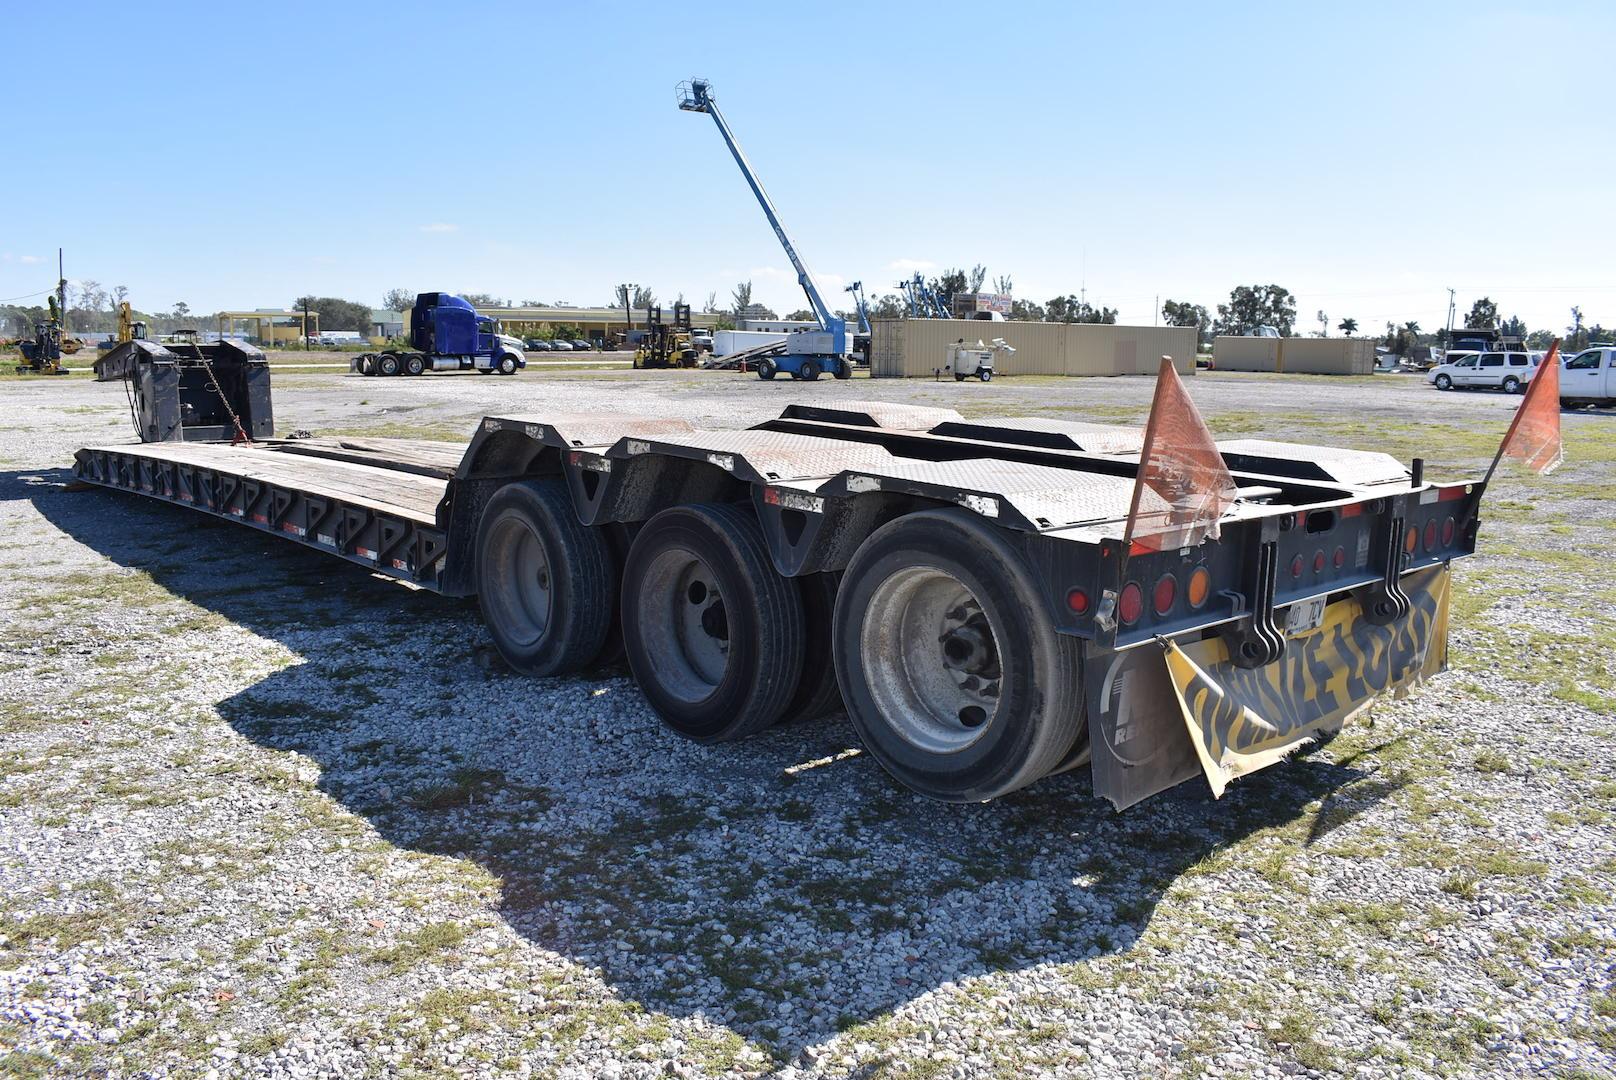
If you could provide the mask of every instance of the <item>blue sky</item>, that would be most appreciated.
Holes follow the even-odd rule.
[[[13,140],[0,187],[0,300],[50,287],[56,246],[66,247],[68,277],[129,286],[137,308],[256,308],[316,292],[377,304],[386,288],[481,290],[512,299],[603,303],[620,280],[699,302],[750,277],[758,298],[783,312],[803,305],[785,259],[707,117],[676,110],[674,84],[705,75],[809,264],[830,294],[857,277],[878,293],[909,272],[982,262],[1035,301],[1080,289],[1130,322],[1150,323],[1157,296],[1215,305],[1237,284],[1278,282],[1296,292],[1304,330],[1318,308],[1376,330],[1388,319],[1441,326],[1450,284],[1463,310],[1483,292],[1534,326],[1564,327],[1570,305],[1616,325],[1616,95],[1605,53],[1616,36],[1616,6],[1608,3],[1188,4],[661,4],[89,4],[20,4],[8,17],[6,96]],[[56,118],[81,157],[32,165]]]

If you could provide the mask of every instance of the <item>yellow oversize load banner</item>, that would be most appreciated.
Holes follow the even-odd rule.
[[[1408,616],[1384,627],[1365,620],[1360,603],[1350,597],[1326,607],[1319,627],[1289,637],[1281,660],[1253,670],[1231,664],[1225,643],[1216,637],[1183,645],[1164,640],[1165,661],[1190,739],[1215,796],[1221,796],[1231,780],[1271,765],[1321,733],[1334,732],[1379,694],[1402,692],[1446,668],[1450,578],[1446,566],[1402,577],[1401,583],[1412,604]]]

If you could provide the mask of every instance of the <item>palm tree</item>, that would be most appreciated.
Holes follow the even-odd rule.
[[[1356,333],[1358,329],[1358,323],[1356,319],[1348,317],[1343,319],[1337,328],[1342,331],[1344,335],[1350,336]]]

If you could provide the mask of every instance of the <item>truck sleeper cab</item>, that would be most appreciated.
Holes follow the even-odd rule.
[[[1186,664],[1309,732],[1330,729],[1377,693],[1441,669],[1445,652],[1447,563],[1475,551],[1481,485],[1430,485],[1385,455],[1242,439],[1219,444],[1241,494],[1216,540],[1173,552],[1124,549],[1119,541],[1143,441],[1138,428],[1037,419],[968,422],[952,411],[869,402],[830,408],[797,405],[751,430],[699,430],[682,420],[594,414],[487,417],[452,468],[452,447],[390,447],[387,440],[311,440],[254,446],[106,447],[81,450],[76,469],[85,481],[141,492],[268,530],[450,595],[475,594],[495,645],[514,669],[542,677],[584,670],[621,647],[644,696],[676,733],[709,743],[751,736],[785,719],[822,716],[844,707],[863,744],[882,767],[916,792],[949,802],[986,800],[1089,763],[1097,792],[1122,807],[1205,771],[1216,792],[1228,778],[1200,759],[1211,739],[1221,759],[1240,752],[1225,716],[1207,713],[1203,739],[1173,697]],[[355,497],[354,463],[376,468],[387,506]],[[347,463],[339,488],[321,488],[314,473],[328,458]],[[1278,760],[1275,746],[1254,746],[1254,762]]]
[[[510,376],[527,365],[520,340],[500,333],[495,319],[477,313],[469,302],[449,293],[420,293],[409,314],[409,350],[388,349],[377,354],[365,353],[355,358],[350,369],[365,375],[419,375],[429,371],[475,370],[483,374],[496,373]]]

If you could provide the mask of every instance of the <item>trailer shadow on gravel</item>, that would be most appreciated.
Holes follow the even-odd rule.
[[[304,658],[217,704],[222,717],[254,743],[307,756],[321,768],[320,788],[397,847],[470,861],[499,882],[498,913],[526,940],[598,970],[621,997],[672,1016],[705,1015],[786,1060],[841,1028],[878,1018],[920,995],[983,973],[1039,968],[1057,995],[1067,974],[1057,966],[1132,948],[1175,880],[1206,870],[1210,856],[1255,832],[1311,817],[1310,841],[1396,790],[1361,767],[1308,755],[1241,781],[1219,802],[1193,782],[1118,815],[1094,795],[1081,769],[987,805],[946,806],[900,789],[861,752],[844,717],[775,730],[738,744],[701,748],[666,733],[622,672],[547,682],[516,677],[492,661],[473,604],[412,590],[262,534],[121,494],[62,492],[65,475],[0,474],[0,499],[29,498],[58,529],[119,565],[147,571],[160,586]],[[1196,918],[1239,923],[1240,911],[1201,911]]]

